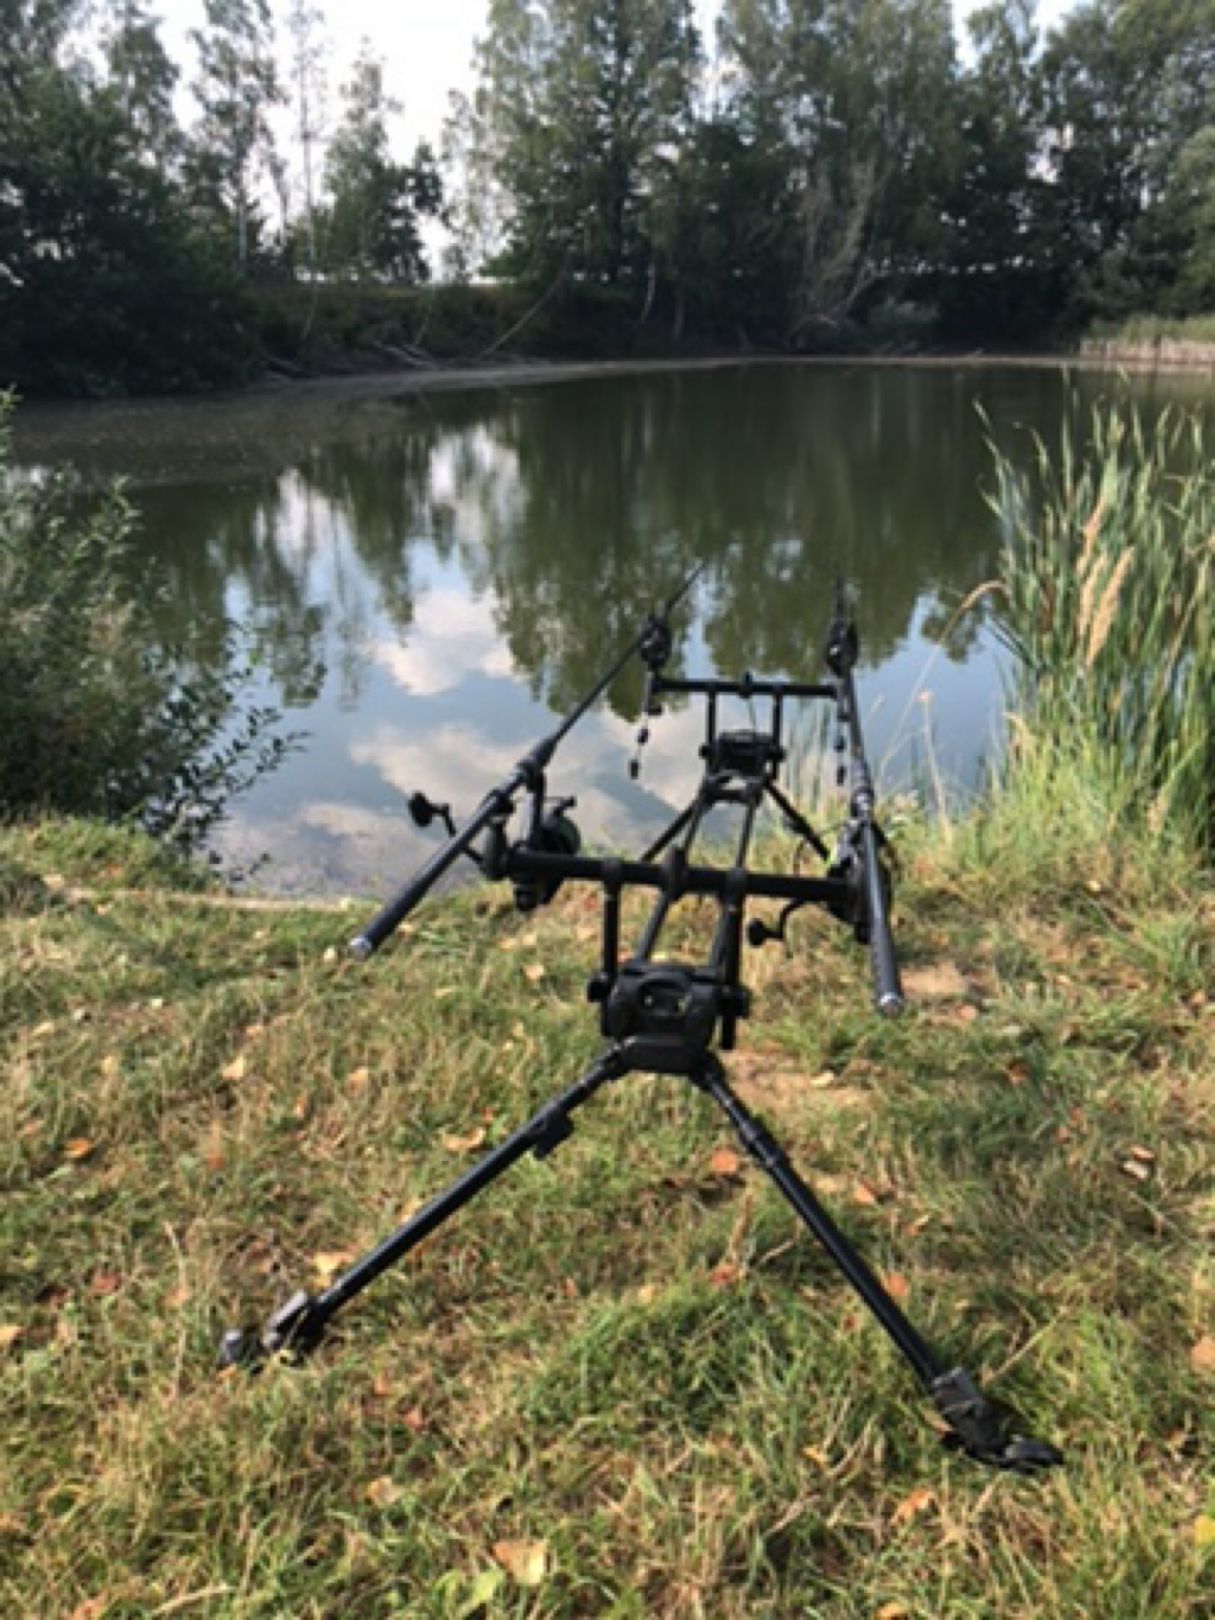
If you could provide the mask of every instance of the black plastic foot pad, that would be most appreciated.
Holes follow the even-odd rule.
[[[989,1466],[1024,1475],[1036,1474],[1064,1463],[1063,1455],[1053,1444],[1016,1434],[1012,1415],[984,1394],[968,1371],[960,1367],[935,1379],[930,1386],[930,1392],[941,1415],[949,1425],[950,1432],[944,1436],[945,1444]]]

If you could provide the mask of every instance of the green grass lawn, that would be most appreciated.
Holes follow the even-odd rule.
[[[730,1072],[923,1327],[1067,1452],[1068,1467],[1038,1481],[996,1475],[947,1453],[905,1367],[763,1177],[739,1160],[725,1122],[683,1081],[634,1076],[610,1087],[577,1115],[575,1136],[545,1163],[529,1159],[353,1306],[309,1365],[218,1376],[213,1353],[224,1326],[258,1319],[299,1285],[315,1286],[575,1076],[599,1045],[581,991],[596,951],[596,903],[584,893],[518,919],[494,890],[429,909],[371,965],[351,965],[341,948],[361,912],[230,904],[165,877],[143,843],[79,827],[50,825],[0,834],[5,1180],[0,1348],[7,1464],[0,1479],[0,1614],[16,1617],[548,1617],[1130,1620],[1215,1613],[1215,1260],[1215,1003],[1215,899],[1187,872],[1147,867],[1111,840],[1066,864],[1047,839],[1033,859],[1000,827],[912,843],[898,918],[913,1009],[895,1025],[871,1013],[864,956],[828,918],[799,920],[790,957],[773,947],[750,962],[757,1007]]]

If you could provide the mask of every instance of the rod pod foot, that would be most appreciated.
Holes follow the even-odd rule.
[[[282,1356],[292,1360],[302,1359],[318,1345],[323,1335],[329,1313],[323,1310],[315,1297],[302,1290],[294,1295],[269,1318],[264,1329],[246,1328],[230,1329],[224,1334],[219,1347],[218,1360],[221,1368],[238,1367],[246,1371],[258,1371],[271,1357]]]
[[[988,1466],[1024,1475],[1035,1474],[1063,1464],[1063,1455],[1053,1444],[1017,1434],[1013,1428],[1015,1420],[1009,1412],[985,1395],[965,1368],[958,1367],[932,1380],[929,1390],[939,1412],[950,1427],[944,1438],[945,1444]]]

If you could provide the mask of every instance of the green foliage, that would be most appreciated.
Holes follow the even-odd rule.
[[[628,1077],[579,1113],[576,1134],[542,1164],[529,1157],[362,1297],[315,1359],[250,1379],[213,1376],[219,1326],[262,1319],[295,1285],[312,1288],[468,1167],[482,1132],[486,1150],[584,1067],[596,1045],[580,985],[594,946],[576,896],[537,919],[512,917],[482,890],[426,909],[410,939],[361,975],[330,959],[350,916],[304,905],[246,908],[170,889],[132,849],[55,823],[0,831],[0,872],[11,872],[0,994],[12,1083],[0,1089],[0,1151],[4,1152],[6,1469],[0,1471],[8,1614],[181,1614],[240,1620],[264,1616],[500,1620],[994,1620],[1196,1620],[1211,1608],[1209,1457],[1215,1434],[1210,1355],[1214,910],[1201,876],[1122,830],[1068,846],[1065,877],[1039,824],[960,828],[956,857],[926,834],[900,887],[901,943],[915,992],[906,1018],[890,1025],[867,1010],[865,956],[829,918],[797,920],[791,956],[757,955],[755,1037],[727,1060],[737,1084],[881,1274],[903,1278],[909,1314],[1066,1450],[1069,1467],[1037,1482],[998,1477],[941,1447],[909,1372],[759,1170],[722,1175],[715,1150],[735,1142],[716,1110],[679,1081]],[[516,1582],[521,1545],[537,1548],[539,1585]]]
[[[143,389],[184,389],[236,380],[250,364],[250,340],[239,287],[199,233],[153,153],[157,93],[168,91],[150,68],[140,77],[130,63],[110,82],[98,83],[70,57],[63,25],[33,27],[32,11],[18,45],[5,59],[7,96],[0,96],[0,384],[14,384],[32,392],[111,393]]]
[[[1046,740],[1088,762],[1093,782],[1107,785],[1113,803],[1157,829],[1170,828],[1193,848],[1215,851],[1215,478],[1210,458],[1209,429],[1202,416],[1166,411],[1149,424],[1134,407],[1099,406],[1088,423],[1067,419],[1055,451],[1038,440],[1034,465],[1026,474],[997,449],[994,505],[1006,530],[999,626],[1016,656],[1021,721],[1013,740],[1012,764]]]
[[[245,267],[253,253],[260,223],[256,191],[259,175],[273,172],[273,144],[268,121],[271,109],[282,99],[273,54],[273,25],[267,0],[204,0],[205,27],[192,35],[199,55],[199,73],[194,88],[203,115],[190,143],[189,170],[195,205],[232,244],[238,264]]]
[[[230,637],[219,661],[195,666],[187,650],[162,646],[153,624],[154,583],[133,585],[126,565],[135,514],[117,486],[87,509],[68,477],[22,478],[9,463],[9,402],[0,405],[0,813],[11,816],[52,811],[134,821],[182,852],[196,849],[224,812],[226,801],[280,761],[288,743],[271,733],[278,714],[238,701],[248,673],[230,666],[235,650]]]
[[[418,224],[419,216],[438,214],[443,196],[434,158],[427,146],[421,144],[411,165],[396,163],[391,156],[388,121],[401,107],[384,92],[383,63],[364,50],[356,62],[349,83],[344,87],[345,115],[330,144],[325,179],[328,202],[317,224],[321,261],[331,273],[356,280],[369,279],[408,284],[426,279],[427,271]]]
[[[521,0],[494,0],[480,57],[483,86],[474,105],[466,109],[476,175],[500,195],[507,218],[505,267],[530,282],[547,283],[558,277],[619,285],[643,286],[654,260],[655,218],[664,181],[688,137],[699,49],[688,0],[547,0],[537,7]],[[481,208],[492,212],[495,205],[482,199]]]

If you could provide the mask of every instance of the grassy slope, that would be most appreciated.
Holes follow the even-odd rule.
[[[1038,1483],[995,1476],[943,1452],[902,1365],[760,1176],[713,1154],[733,1142],[703,1101],[678,1082],[634,1076],[594,1100],[555,1159],[526,1163],[360,1302],[309,1367],[217,1379],[211,1357],[220,1327],[265,1309],[377,1235],[568,1078],[597,1046],[580,988],[595,946],[589,898],[520,920],[485,893],[430,911],[402,944],[361,970],[335,954],[350,926],[333,912],[217,906],[165,886],[140,844],[67,826],[0,834],[1,1001],[8,1076],[0,1126],[11,1189],[3,1205],[5,1469],[0,1487],[0,1610],[12,1616],[310,1616],[981,1617],[1200,1616],[1215,1600],[1215,1555],[1198,1544],[1215,1506],[1209,1473],[1213,1376],[1193,1349],[1214,1331],[1210,1173],[1215,1126],[1214,905],[1181,873],[1095,837],[1079,864],[1065,828],[1041,846],[1007,816],[959,830],[943,852],[913,851],[899,909],[916,1010],[892,1027],[870,1014],[861,955],[824,919],[801,922],[791,962],[770,950],[754,961],[758,1008],[732,1072],[927,1329],[1010,1396],[1070,1456],[1067,1470]]]

